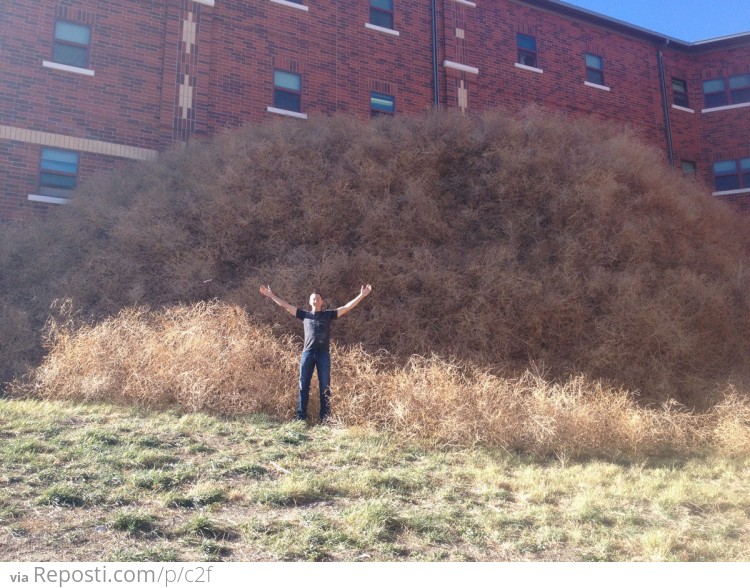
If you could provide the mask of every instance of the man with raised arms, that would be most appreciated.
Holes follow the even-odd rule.
[[[297,408],[297,419],[306,421],[310,385],[314,369],[317,369],[320,393],[320,421],[324,422],[330,414],[330,356],[329,349],[331,321],[344,315],[358,305],[371,291],[373,287],[369,284],[362,286],[358,295],[345,305],[333,310],[323,310],[324,300],[318,293],[311,293],[309,300],[311,311],[306,311],[296,307],[275,295],[269,286],[260,286],[260,293],[268,298],[303,322],[304,330],[304,344],[300,364],[299,389]]]

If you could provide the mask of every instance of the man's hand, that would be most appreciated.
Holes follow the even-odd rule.
[[[371,292],[372,286],[369,284],[365,286],[361,286],[360,293],[355,298],[345,305],[337,309],[337,316],[340,317],[344,315],[354,308],[363,299]]]
[[[262,295],[271,299],[275,303],[283,308],[292,315],[296,315],[297,308],[289,303],[273,294],[270,286],[260,286],[259,290]]]

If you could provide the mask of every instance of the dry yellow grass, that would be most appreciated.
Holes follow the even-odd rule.
[[[706,451],[734,455],[750,455],[750,401],[730,388],[724,400],[708,411],[699,414],[686,411],[674,403],[649,407],[639,405],[630,394],[579,375],[555,384],[534,373],[504,377],[474,366],[436,357],[413,357],[403,365],[384,352],[372,356],[358,347],[336,346],[333,351],[333,416],[346,426],[363,426],[396,433],[399,438],[449,445],[491,444],[542,455],[565,457],[589,456],[688,455]],[[54,399],[121,402],[149,407],[177,406],[185,410],[232,414],[264,412],[282,418],[291,418],[295,400],[299,341],[275,333],[251,318],[240,307],[217,302],[170,308],[159,312],[126,308],[117,315],[95,324],[75,325],[73,321],[60,320],[49,323],[49,352],[41,366],[15,385],[15,394]]]
[[[46,398],[62,398],[92,401],[116,401],[150,407],[180,406],[188,410],[235,414],[257,412],[282,415],[284,403],[278,395],[290,395],[285,381],[295,377],[290,346],[272,336],[270,329],[251,324],[242,309],[214,303],[200,303],[193,307],[176,307],[158,314],[142,309],[126,309],[98,324],[76,327],[71,319],[61,323],[51,319],[47,326],[50,351],[41,366],[33,372],[25,392]],[[70,318],[65,307],[60,317]]]

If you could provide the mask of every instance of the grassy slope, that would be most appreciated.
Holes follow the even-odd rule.
[[[5,560],[458,560],[746,560],[750,557],[749,497],[750,473],[747,459],[644,460],[637,462],[542,460],[482,449],[431,449],[397,442],[395,437],[354,428],[306,428],[296,423],[281,424],[260,416],[228,419],[174,412],[149,412],[106,405],[75,405],[68,402],[0,401],[0,559]]]

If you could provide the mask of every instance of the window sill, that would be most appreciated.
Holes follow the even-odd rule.
[[[399,32],[395,30],[382,27],[369,23],[365,23],[365,28],[395,36],[400,36]]]
[[[206,5],[212,7],[215,5],[215,0],[192,0],[195,2]]]
[[[289,2],[285,0],[269,0],[273,3],[285,6],[299,10],[309,12],[309,8],[308,6],[292,2]]]
[[[43,67],[67,72],[90,76],[94,76],[95,72],[92,70],[69,65],[53,62],[47,61],[43,61]]]
[[[68,204],[70,201],[70,199],[57,197],[47,196],[41,195],[31,194],[27,196],[29,201],[46,203],[51,204]]]
[[[518,63],[513,64],[517,68],[528,71],[541,74],[543,71],[542,69],[522,64]]]
[[[584,81],[585,86],[608,92],[611,91],[611,88],[607,86],[596,84],[588,81]]]
[[[290,111],[270,106],[268,106],[267,109],[268,112],[291,117],[303,119],[308,119],[308,114],[294,111]]]
[[[750,102],[742,103],[723,106],[718,107],[706,108],[701,110],[701,113],[707,113],[721,111],[730,110],[740,108],[750,107]]]
[[[729,190],[713,192],[712,195],[715,196],[740,195],[738,194],[750,194],[750,188],[743,188],[741,189]]]
[[[690,108],[685,107],[673,104],[671,108],[681,111],[691,113],[695,113],[695,110]]]
[[[443,64],[443,66],[450,69],[454,69],[465,72],[475,74],[479,74],[479,69],[477,68],[458,63],[446,60]]]
[[[472,7],[476,7],[476,3],[472,2],[468,0],[454,0],[456,3]]]

